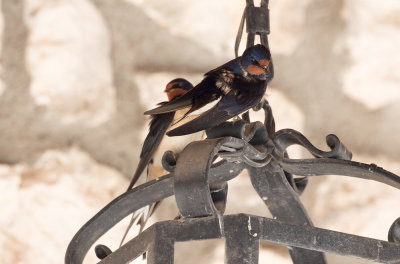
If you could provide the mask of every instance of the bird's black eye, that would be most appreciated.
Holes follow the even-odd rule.
[[[256,59],[252,58],[251,57],[251,62],[256,65],[259,65],[258,61]]]

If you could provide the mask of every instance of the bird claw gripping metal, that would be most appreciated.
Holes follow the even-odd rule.
[[[284,129],[271,134],[272,114],[267,102],[262,107],[267,117],[265,124],[258,122],[250,123],[242,120],[227,122],[207,131],[207,139],[190,143],[177,157],[172,153],[165,153],[163,163],[169,174],[139,186],[119,196],[107,205],[81,228],[69,244],[65,259],[66,264],[81,264],[91,246],[105,233],[126,216],[139,209],[174,194],[181,216],[179,220],[164,221],[156,223],[112,253],[101,248],[97,248],[105,258],[99,263],[127,263],[148,251],[147,263],[158,264],[174,263],[174,242],[183,241],[218,238],[225,238],[226,250],[226,263],[258,263],[259,240],[265,240],[286,245],[289,250],[293,263],[326,263],[324,252],[356,257],[383,263],[400,263],[400,218],[395,221],[389,231],[388,242],[314,227],[299,198],[299,193],[305,188],[308,177],[322,175],[343,175],[378,181],[400,189],[400,177],[372,164],[367,164],[351,161],[351,153],[335,135],[328,135],[326,141],[331,151],[323,151],[315,147],[300,133],[291,129]],[[245,168],[248,172],[253,187],[272,215],[273,219],[243,214],[227,215],[214,203],[213,190],[224,190],[226,199],[227,182],[240,174]],[[315,158],[309,159],[289,159],[285,149],[294,144],[300,145],[312,154]],[[292,175],[304,176],[296,180]]]

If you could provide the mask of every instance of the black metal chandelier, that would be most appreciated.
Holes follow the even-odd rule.
[[[225,238],[225,263],[231,264],[246,263],[258,264],[259,246],[260,240],[287,245],[294,264],[326,263],[324,252],[360,258],[381,263],[400,263],[400,217],[395,221],[388,232],[388,242],[314,227],[299,197],[306,187],[310,177],[326,175],[341,175],[377,181],[400,189],[400,177],[375,165],[351,161],[352,154],[334,134],[328,135],[325,140],[331,151],[323,151],[313,146],[305,136],[293,129],[286,129],[275,131],[275,124],[271,108],[266,100],[259,105],[265,115],[265,122],[251,122],[247,114],[243,119],[225,123],[207,130],[207,139],[190,143],[180,154],[178,159],[172,152],[166,152],[163,158],[163,166],[169,173],[161,178],[141,185],[121,195],[108,204],[80,229],[69,244],[65,258],[65,264],[80,264],[91,247],[100,237],[126,216],[147,205],[174,195],[181,215],[181,219],[157,222],[114,252],[106,252],[104,258],[100,263],[120,264],[128,263],[148,251],[147,262],[151,264],[174,264],[174,242],[181,241]],[[273,216],[273,219],[246,214],[224,215],[227,192],[227,182],[237,176],[246,168],[254,188]],[[236,56],[245,22],[247,30],[247,47],[254,45],[255,36],[259,35],[261,44],[268,46],[269,21],[268,0],[262,0],[260,7],[255,7],[252,0],[247,0],[246,8],[242,18],[235,46]],[[313,159],[290,159],[287,153],[287,148],[295,144],[301,146],[313,155]],[[209,185],[219,185],[219,205],[215,204],[216,199]]]

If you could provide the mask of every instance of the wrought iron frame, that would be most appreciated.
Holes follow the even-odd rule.
[[[65,259],[65,264],[75,264],[82,263],[85,256],[95,241],[125,217],[144,206],[174,195],[182,218],[178,220],[158,222],[108,256],[99,263],[128,263],[147,251],[149,264],[173,263],[174,243],[178,241],[184,241],[217,238],[226,238],[226,264],[244,263],[258,263],[259,239],[286,245],[289,250],[293,263],[327,263],[322,251],[384,263],[400,263],[400,218],[394,222],[389,232],[389,242],[314,227],[299,198],[307,183],[308,177],[323,175],[342,175],[378,181],[400,189],[400,177],[373,164],[367,164],[351,161],[351,153],[334,134],[326,137],[330,151],[322,151],[315,147],[300,133],[291,129],[277,131],[272,138],[268,134],[268,120],[263,124],[259,122],[250,123],[240,120],[233,122],[227,122],[206,132],[209,139],[190,143],[180,154],[177,161],[169,151],[164,155],[163,162],[170,173],[158,179],[139,186],[121,195],[105,207],[79,230],[69,245]],[[216,183],[225,183],[240,174],[244,169],[248,171],[253,187],[273,215],[273,219],[243,214],[223,216],[223,210],[218,210],[214,204],[210,188]],[[285,149],[294,144],[300,145],[310,152],[315,158],[311,159],[289,159]],[[271,120],[272,113],[267,101],[263,106],[267,117]],[[295,179],[292,174],[305,177],[299,180]],[[214,162],[217,156],[222,157],[222,161]]]
[[[247,263],[252,264],[258,263],[259,240],[265,240],[286,245],[294,264],[321,264],[326,263],[324,252],[355,257],[382,263],[400,263],[400,217],[390,227],[387,241],[378,240],[314,227],[299,198],[306,186],[309,177],[324,175],[342,175],[377,181],[400,189],[400,177],[375,165],[351,161],[351,153],[334,134],[328,135],[325,140],[331,150],[326,152],[315,147],[300,132],[290,129],[286,129],[275,132],[274,121],[270,105],[266,101],[259,105],[265,111],[265,123],[250,122],[246,113],[241,121],[228,122],[207,131],[207,139],[190,143],[180,154],[178,159],[172,152],[166,152],[163,158],[163,166],[170,174],[139,186],[119,196],[101,210],[80,229],[69,244],[65,258],[65,264],[81,264],[92,245],[104,234],[116,224],[131,213],[145,206],[174,195],[182,218],[178,220],[165,221],[156,223],[118,249],[114,252],[103,246],[99,248],[105,258],[99,263],[106,264],[118,264],[127,263],[148,251],[148,264],[174,264],[174,242],[185,241],[218,238],[225,238],[226,258],[224,263],[231,264]],[[273,219],[250,215],[242,214],[224,216],[227,191],[227,182],[240,174],[246,168],[254,188],[273,216]],[[252,0],[246,0],[246,7],[240,25],[235,45],[236,57],[245,21],[247,25],[247,47],[254,44],[255,35],[260,35],[261,44],[268,46],[269,23],[268,0],[261,0],[261,7],[255,7]],[[300,145],[310,152],[315,158],[311,159],[290,159],[286,151],[288,147],[295,144]],[[218,162],[214,162],[217,156],[223,159]],[[299,179],[292,175],[305,176]]]

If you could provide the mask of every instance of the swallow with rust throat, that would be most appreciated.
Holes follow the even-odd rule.
[[[185,118],[184,115],[185,113],[181,111],[170,111],[170,112],[154,115],[152,116],[148,134],[145,139],[143,145],[140,155],[140,160],[127,190],[130,190],[135,184],[147,166],[147,177],[146,181],[150,181],[166,174],[161,163],[163,154],[168,150],[178,153],[188,144],[193,141],[202,139],[204,133],[203,131],[183,137],[175,138],[169,138],[165,136],[166,133],[174,123]],[[177,78],[168,83],[165,90],[167,94],[169,102],[174,102],[176,100],[193,88],[192,84],[186,80],[181,78]],[[155,204],[140,209],[135,212],[134,213],[128,228],[121,242],[121,245],[130,227],[136,222],[140,225],[140,232],[142,231],[149,217],[154,210]],[[168,102],[162,102],[158,105],[166,105]]]
[[[268,84],[272,79],[274,74],[271,56],[269,49],[264,46],[259,44],[248,48],[244,51],[243,55],[226,63],[219,67],[206,73],[204,79],[190,91],[176,99],[151,110],[145,112],[146,115],[155,115],[164,114],[177,111],[177,110],[184,111],[183,118],[196,113],[201,113],[198,117],[183,124],[167,132],[167,136],[179,136],[193,133],[204,130],[218,125],[258,105],[264,95]],[[179,125],[184,122],[178,122]]]

